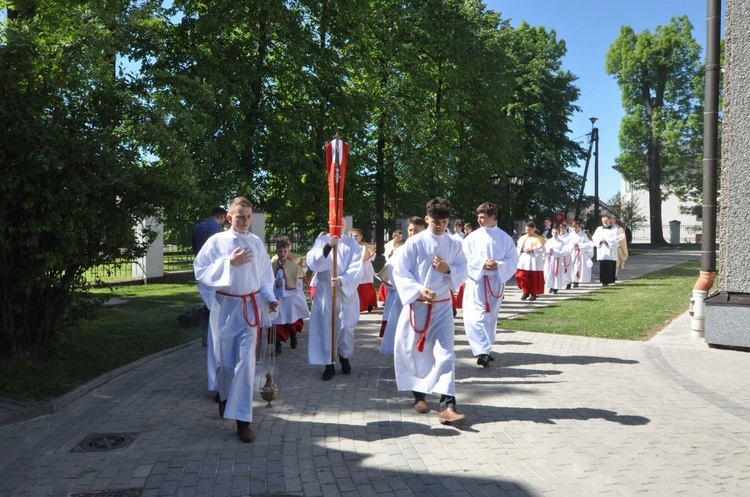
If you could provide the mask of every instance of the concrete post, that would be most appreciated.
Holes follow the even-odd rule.
[[[133,277],[144,279],[146,282],[149,278],[164,277],[164,266],[163,257],[164,251],[163,224],[159,223],[153,218],[148,218],[136,226],[136,235],[141,242],[147,238],[145,234],[147,230],[152,230],[157,232],[157,236],[149,247],[145,256],[136,260],[132,264],[132,273]]]

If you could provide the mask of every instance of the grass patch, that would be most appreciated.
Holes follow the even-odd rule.
[[[56,397],[100,375],[151,354],[200,338],[203,332],[200,328],[181,329],[176,318],[184,312],[201,304],[196,286],[193,282],[178,284],[158,284],[92,289],[91,294],[103,298],[117,297],[126,301],[124,305],[114,307],[106,306],[101,309],[93,320],[81,323],[57,338],[50,351],[45,356],[32,360],[9,360],[0,362],[0,396],[19,400],[34,399],[44,399]]]
[[[687,310],[701,262],[692,261],[677,266],[652,273],[640,278],[627,281],[591,292],[575,299],[569,300],[540,309],[512,320],[502,321],[502,328],[523,331],[632,340],[649,340],[669,322]]]

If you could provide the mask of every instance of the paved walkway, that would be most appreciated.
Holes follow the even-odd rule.
[[[459,406],[471,421],[461,429],[439,425],[435,411],[423,416],[411,411],[411,395],[396,390],[391,358],[377,355],[380,312],[362,316],[351,376],[338,373],[330,383],[320,381],[321,368],[306,365],[306,337],[303,333],[298,350],[285,348],[276,365],[275,377],[282,394],[269,409],[259,397],[255,404],[256,442],[242,445],[235,435],[233,421],[219,419],[216,405],[204,386],[205,351],[198,342],[145,362],[64,404],[57,413],[0,426],[0,496],[140,495],[223,496],[303,495],[308,496],[483,496],[750,495],[750,354],[709,348],[700,340],[690,339],[689,318],[682,315],[649,343],[511,331],[502,331],[495,347],[496,361],[487,369],[477,369],[460,326],[457,337]],[[699,255],[688,251],[633,256],[619,278],[624,281]],[[528,306],[512,288],[508,290],[503,315],[523,312]],[[86,451],[79,446],[91,434],[100,434],[84,449],[117,449]],[[563,294],[543,297],[534,306],[565,298]],[[588,285],[574,293],[595,290],[598,285]],[[502,328],[512,328],[512,320],[502,321]]]

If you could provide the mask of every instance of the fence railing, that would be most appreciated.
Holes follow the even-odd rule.
[[[165,273],[169,273],[181,271],[192,271],[195,254],[193,252],[191,234],[194,223],[172,223],[164,226],[164,232],[163,269]],[[89,270],[86,275],[87,280],[91,283],[99,281],[106,282],[133,279],[132,261],[122,261],[117,264],[96,267]],[[304,256],[315,241],[305,235],[301,235],[294,229],[280,230],[268,236],[265,242],[265,247],[270,257],[276,253],[276,241],[282,236],[287,237],[292,245],[292,252]]]
[[[678,233],[673,233],[678,235],[677,239],[679,244],[690,244],[701,243],[702,235],[702,224],[690,225],[684,225],[680,224]],[[632,231],[632,243],[651,243],[651,236],[650,227],[646,226]],[[663,236],[668,243],[674,243],[672,230],[675,229],[672,225],[662,225]]]

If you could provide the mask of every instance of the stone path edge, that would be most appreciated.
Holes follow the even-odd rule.
[[[106,383],[120,376],[152,361],[182,349],[199,343],[202,339],[195,339],[136,360],[101,375],[83,384],[60,396],[50,400],[37,403],[29,407],[19,409],[8,413],[0,414],[0,426],[11,424],[36,418],[42,416],[56,413],[69,404]],[[0,401],[5,400],[0,397]]]

